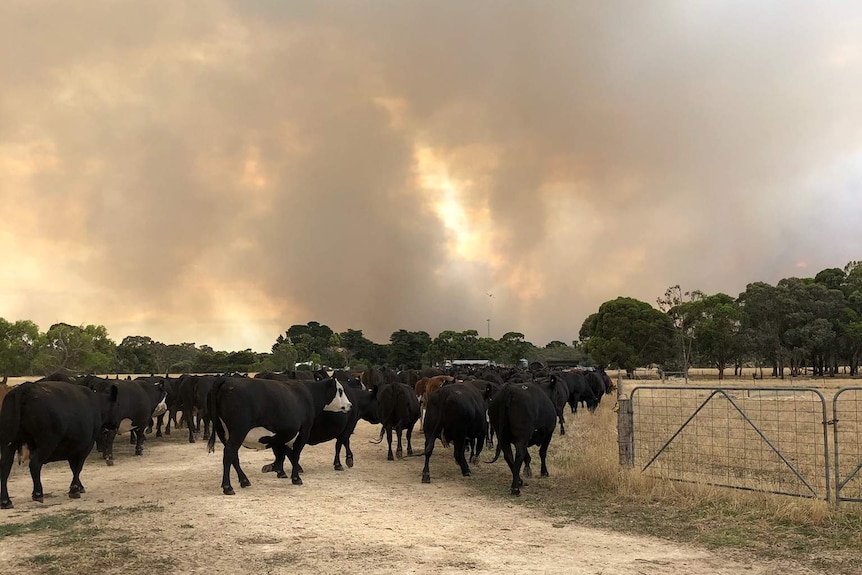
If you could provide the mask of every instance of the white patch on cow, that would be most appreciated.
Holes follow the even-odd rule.
[[[336,393],[334,399],[324,407],[324,411],[337,412],[347,412],[351,410],[352,406],[341,384],[336,381]]]
[[[224,431],[224,437],[226,442],[229,438],[230,434],[229,435],[228,427],[222,418],[219,418],[222,428]]]
[[[157,417],[163,414],[167,411],[167,406],[165,400],[166,396],[162,400],[156,407],[153,412],[152,417]]]
[[[298,438],[299,434],[298,432],[293,438],[286,442],[286,445],[290,448],[292,449],[295,441]]]
[[[267,449],[267,446],[260,442],[261,437],[270,437],[274,435],[274,432],[264,427],[255,427],[250,430],[243,441],[242,445],[247,448],[251,449],[260,450]]]
[[[122,434],[129,433],[132,428],[132,420],[128,418],[124,418],[120,423],[118,427],[117,434]]]

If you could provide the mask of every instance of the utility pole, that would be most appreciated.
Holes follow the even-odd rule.
[[[487,320],[487,336],[490,340],[490,329],[491,317],[490,319],[492,304],[493,294],[486,292],[487,297],[488,295],[489,309],[488,314],[489,316]]]

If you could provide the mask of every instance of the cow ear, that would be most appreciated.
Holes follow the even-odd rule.
[[[109,392],[111,402],[115,402],[117,401],[118,393],[118,387],[115,383],[110,386],[110,394]]]

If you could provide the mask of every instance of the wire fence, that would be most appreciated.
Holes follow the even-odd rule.
[[[819,390],[805,387],[681,386],[647,386],[636,387],[631,393],[633,434],[634,466],[647,474],[661,478],[828,500],[830,496],[830,474],[826,400]]]
[[[837,504],[843,501],[862,502],[862,387],[843,387],[837,391],[833,399],[835,482],[835,500]]]

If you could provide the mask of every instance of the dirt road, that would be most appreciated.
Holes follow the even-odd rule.
[[[221,495],[221,449],[207,455],[204,442],[188,445],[184,429],[167,438],[149,438],[144,456],[136,458],[127,442],[118,438],[115,448],[116,465],[110,469],[94,455],[81,475],[88,492],[75,502],[65,496],[71,476],[65,463],[53,463],[44,469],[45,504],[30,502],[31,483],[26,468],[14,468],[9,488],[16,509],[2,512],[0,529],[21,529],[0,539],[0,573],[44,572],[153,573],[398,573],[434,574],[438,573],[669,574],[773,574],[789,572],[786,565],[755,563],[649,537],[636,537],[565,523],[503,499],[489,499],[475,494],[469,483],[490,480],[481,463],[471,478],[460,478],[449,450],[437,447],[432,463],[432,485],[420,484],[422,457],[386,462],[384,445],[368,444],[376,431],[362,421],[353,440],[357,466],[339,473],[332,470],[333,444],[309,447],[303,452],[304,485],[298,487],[258,470],[271,459],[269,452],[240,451],[241,461],[253,484],[249,489],[238,489],[235,497]],[[418,434],[417,451],[421,451],[422,436]],[[810,573],[794,566],[792,573]]]

